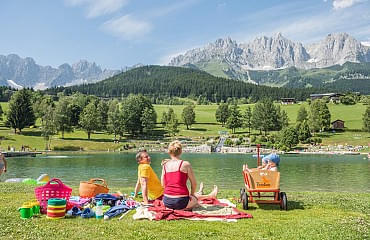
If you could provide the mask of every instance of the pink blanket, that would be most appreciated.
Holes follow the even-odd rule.
[[[227,204],[220,203],[217,199],[212,198],[208,198],[199,202],[203,210],[197,211],[173,210],[165,207],[162,201],[155,200],[153,204],[154,206],[149,208],[149,211],[155,212],[155,220],[160,220],[164,219],[166,220],[189,219],[205,219],[210,218],[231,219],[252,218],[252,215],[239,210],[236,208],[227,206]],[[219,213],[222,208],[231,208],[231,213]],[[206,209],[210,206],[217,206],[216,211],[212,211]]]

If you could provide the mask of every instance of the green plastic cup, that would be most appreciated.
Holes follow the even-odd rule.
[[[21,206],[23,207],[19,208],[20,215],[22,219],[27,219],[31,218],[33,214],[32,207],[28,206]]]
[[[32,208],[33,214],[40,214],[40,205],[34,205]]]

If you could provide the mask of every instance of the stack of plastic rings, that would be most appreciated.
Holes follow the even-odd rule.
[[[66,207],[66,200],[64,199],[56,198],[52,198],[48,200],[47,213],[47,218],[50,219],[58,219],[63,218],[65,217]]]

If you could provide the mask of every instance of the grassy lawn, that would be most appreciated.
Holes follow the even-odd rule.
[[[327,133],[319,135],[323,138],[323,144],[328,145],[340,144],[357,145],[367,145],[370,141],[370,133],[361,132],[362,122],[362,116],[366,106],[358,104],[352,106],[328,104],[332,116],[332,120],[341,119],[345,121],[346,131],[333,133]],[[98,133],[92,134],[90,142],[87,139],[87,134],[83,131],[77,130],[71,133],[65,133],[65,138],[61,139],[61,134],[54,136],[51,142],[52,147],[74,150],[82,149],[86,151],[104,151],[117,149],[124,144],[131,143],[137,145],[145,144],[147,136],[137,139],[133,139],[129,136],[125,137],[120,144],[113,144],[113,135],[102,133]],[[220,130],[232,132],[216,122],[215,113],[218,105],[213,104],[211,105],[196,105],[195,109],[196,117],[196,123],[192,125],[190,130],[187,130],[185,125],[181,124],[179,127],[180,132],[176,135],[180,137],[203,138],[201,137],[217,136]],[[5,150],[9,146],[14,146],[17,150],[23,145],[29,146],[33,149],[41,150],[45,149],[46,143],[42,137],[39,128],[27,128],[22,130],[22,134],[14,134],[13,130],[9,129],[4,126],[4,121],[0,122],[0,147]],[[184,105],[154,105],[158,118],[159,122],[163,112],[168,110],[169,107],[173,108],[179,119],[181,119],[181,115]],[[289,124],[294,125],[297,114],[300,104],[292,105],[281,105],[282,109],[286,110],[291,123]],[[164,130],[160,124],[158,124],[155,134],[159,140],[163,140],[163,136]],[[248,129],[237,129],[237,134],[246,134]],[[5,113],[8,108],[8,103],[2,102],[1,105]],[[240,109],[244,112],[248,104],[240,105]],[[259,134],[259,131],[253,131],[252,134]],[[306,107],[308,109],[307,103],[303,103]],[[40,125],[39,120],[35,124]],[[248,105],[253,107],[253,104]]]
[[[278,206],[261,206],[253,205],[247,212],[253,215],[253,219],[242,219],[235,223],[192,221],[183,220],[173,221],[149,221],[145,220],[137,221],[132,220],[133,213],[128,214],[120,222],[117,218],[107,221],[92,219],[73,219],[49,220],[43,217],[25,220],[20,219],[17,209],[24,202],[34,198],[33,187],[28,185],[0,183],[0,229],[0,239],[136,239],[369,239],[370,235],[370,193],[335,193],[313,192],[287,192],[289,211],[280,211]],[[220,198],[230,198],[238,196],[238,190],[225,190],[221,189]],[[132,189],[126,188],[124,189],[114,189],[129,193]]]

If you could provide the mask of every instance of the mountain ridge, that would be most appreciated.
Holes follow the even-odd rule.
[[[322,68],[347,62],[370,62],[370,47],[364,45],[346,33],[337,33],[329,34],[321,41],[304,46],[302,43],[292,41],[284,37],[280,32],[271,37],[258,37],[247,43],[238,43],[229,37],[217,39],[214,43],[210,43],[201,48],[192,49],[171,59],[168,66],[193,66],[217,76],[225,77],[247,81],[246,75],[249,70],[271,70],[295,67],[302,69]]]
[[[38,89],[41,89],[54,86],[60,86],[71,85],[94,82],[105,79],[119,73],[121,71],[115,70],[103,69],[94,62],[89,62],[86,60],[81,60],[71,65],[67,63],[62,64],[56,68],[54,68],[48,65],[44,66],[38,65],[33,58],[29,57],[22,58],[16,54],[11,54],[7,55],[0,55],[0,85],[10,86],[18,88],[25,87],[30,87]]]

